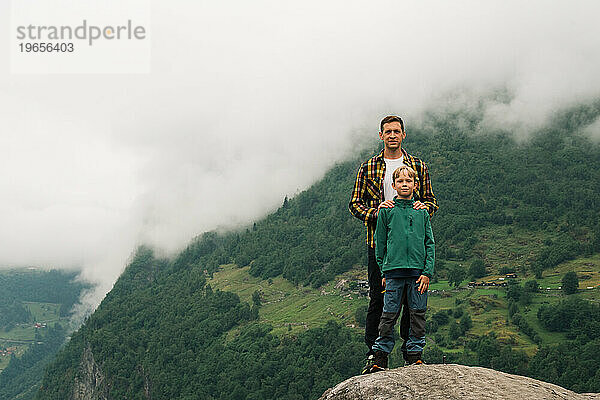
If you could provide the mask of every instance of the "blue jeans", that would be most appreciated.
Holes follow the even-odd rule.
[[[379,335],[379,326],[383,309],[383,288],[381,284],[381,272],[375,258],[375,248],[366,246],[368,247],[368,280],[370,289],[369,294],[370,300],[366,317],[365,334],[365,342],[368,347],[368,355],[374,352],[372,349],[375,342]],[[404,357],[406,354],[406,343],[408,339],[410,320],[406,298],[404,298],[404,305],[402,315],[400,319],[400,336],[403,340],[402,350]]]
[[[410,322],[408,340],[406,344],[406,349],[409,354],[421,353],[425,344],[425,314],[427,306],[427,292],[419,294],[416,276],[408,278],[387,278],[384,299],[384,305],[379,327],[379,336],[373,346],[373,351],[382,351],[386,353],[391,353],[395,343],[393,332],[394,327],[400,314],[402,306],[402,298],[405,291],[407,299],[410,318]]]

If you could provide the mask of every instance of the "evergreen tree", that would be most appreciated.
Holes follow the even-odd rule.
[[[469,275],[474,279],[485,277],[486,273],[485,265],[483,260],[479,258],[477,258],[471,262],[469,269]]]
[[[466,272],[462,267],[458,265],[453,265],[455,266],[451,267],[448,273],[448,282],[450,285],[455,287],[459,287],[466,277]]]
[[[256,307],[260,307],[261,305],[261,299],[260,292],[257,290],[253,292],[252,297],[253,305]]]
[[[539,285],[537,281],[535,280],[529,280],[525,282],[524,287],[524,291],[533,293],[537,293],[539,290]]]
[[[562,289],[565,294],[571,294],[576,293],[579,286],[579,283],[577,275],[574,271],[569,271],[563,276],[562,283]]]
[[[532,296],[533,298],[532,292],[524,290],[522,291],[521,292],[519,298],[519,303],[524,306],[528,306],[532,301]]]
[[[450,339],[455,340],[457,339],[463,334],[459,324],[451,320],[450,324],[449,335]]]
[[[366,317],[368,306],[366,305],[362,305],[357,308],[355,314],[355,319],[359,326],[364,327],[366,323]]]
[[[464,313],[460,320],[460,329],[463,335],[470,329],[473,325],[472,319],[468,313]]]
[[[510,280],[507,287],[506,294],[507,300],[512,301],[518,302],[520,298],[522,291],[522,287],[517,283],[511,280]]]

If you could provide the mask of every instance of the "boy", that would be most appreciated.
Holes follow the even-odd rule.
[[[422,364],[422,351],[425,344],[425,314],[427,303],[427,289],[434,270],[435,246],[429,215],[425,209],[413,209],[413,193],[418,187],[417,172],[408,166],[401,166],[394,171],[392,185],[398,196],[394,200],[394,208],[380,208],[375,233],[375,250],[377,262],[382,272],[382,285],[385,289],[383,311],[379,326],[379,336],[374,344],[375,360],[370,372],[376,372],[388,367],[388,355],[392,350],[395,343],[393,331],[401,310],[403,296],[406,296],[410,315],[409,335],[407,345],[407,364]]]

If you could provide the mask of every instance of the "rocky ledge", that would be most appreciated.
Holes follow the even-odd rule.
[[[370,399],[374,400],[407,399],[445,399],[477,400],[486,399],[525,399],[530,400],[553,399],[586,400],[595,399],[600,400],[600,394],[579,394],[556,385],[521,376],[509,374],[485,368],[450,364],[443,365],[436,364],[432,365],[416,365],[360,376],[353,377],[329,389],[321,396],[320,400],[339,400]]]

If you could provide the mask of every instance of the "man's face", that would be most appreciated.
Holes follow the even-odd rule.
[[[390,150],[396,150],[400,148],[402,141],[406,135],[402,130],[400,122],[395,122],[390,122],[383,125],[383,132],[379,132],[379,138],[383,141],[386,148]]]
[[[402,198],[408,199],[412,198],[413,193],[416,187],[416,184],[414,179],[407,174],[409,173],[405,170],[401,171],[394,181],[392,186],[397,192],[399,197]]]

